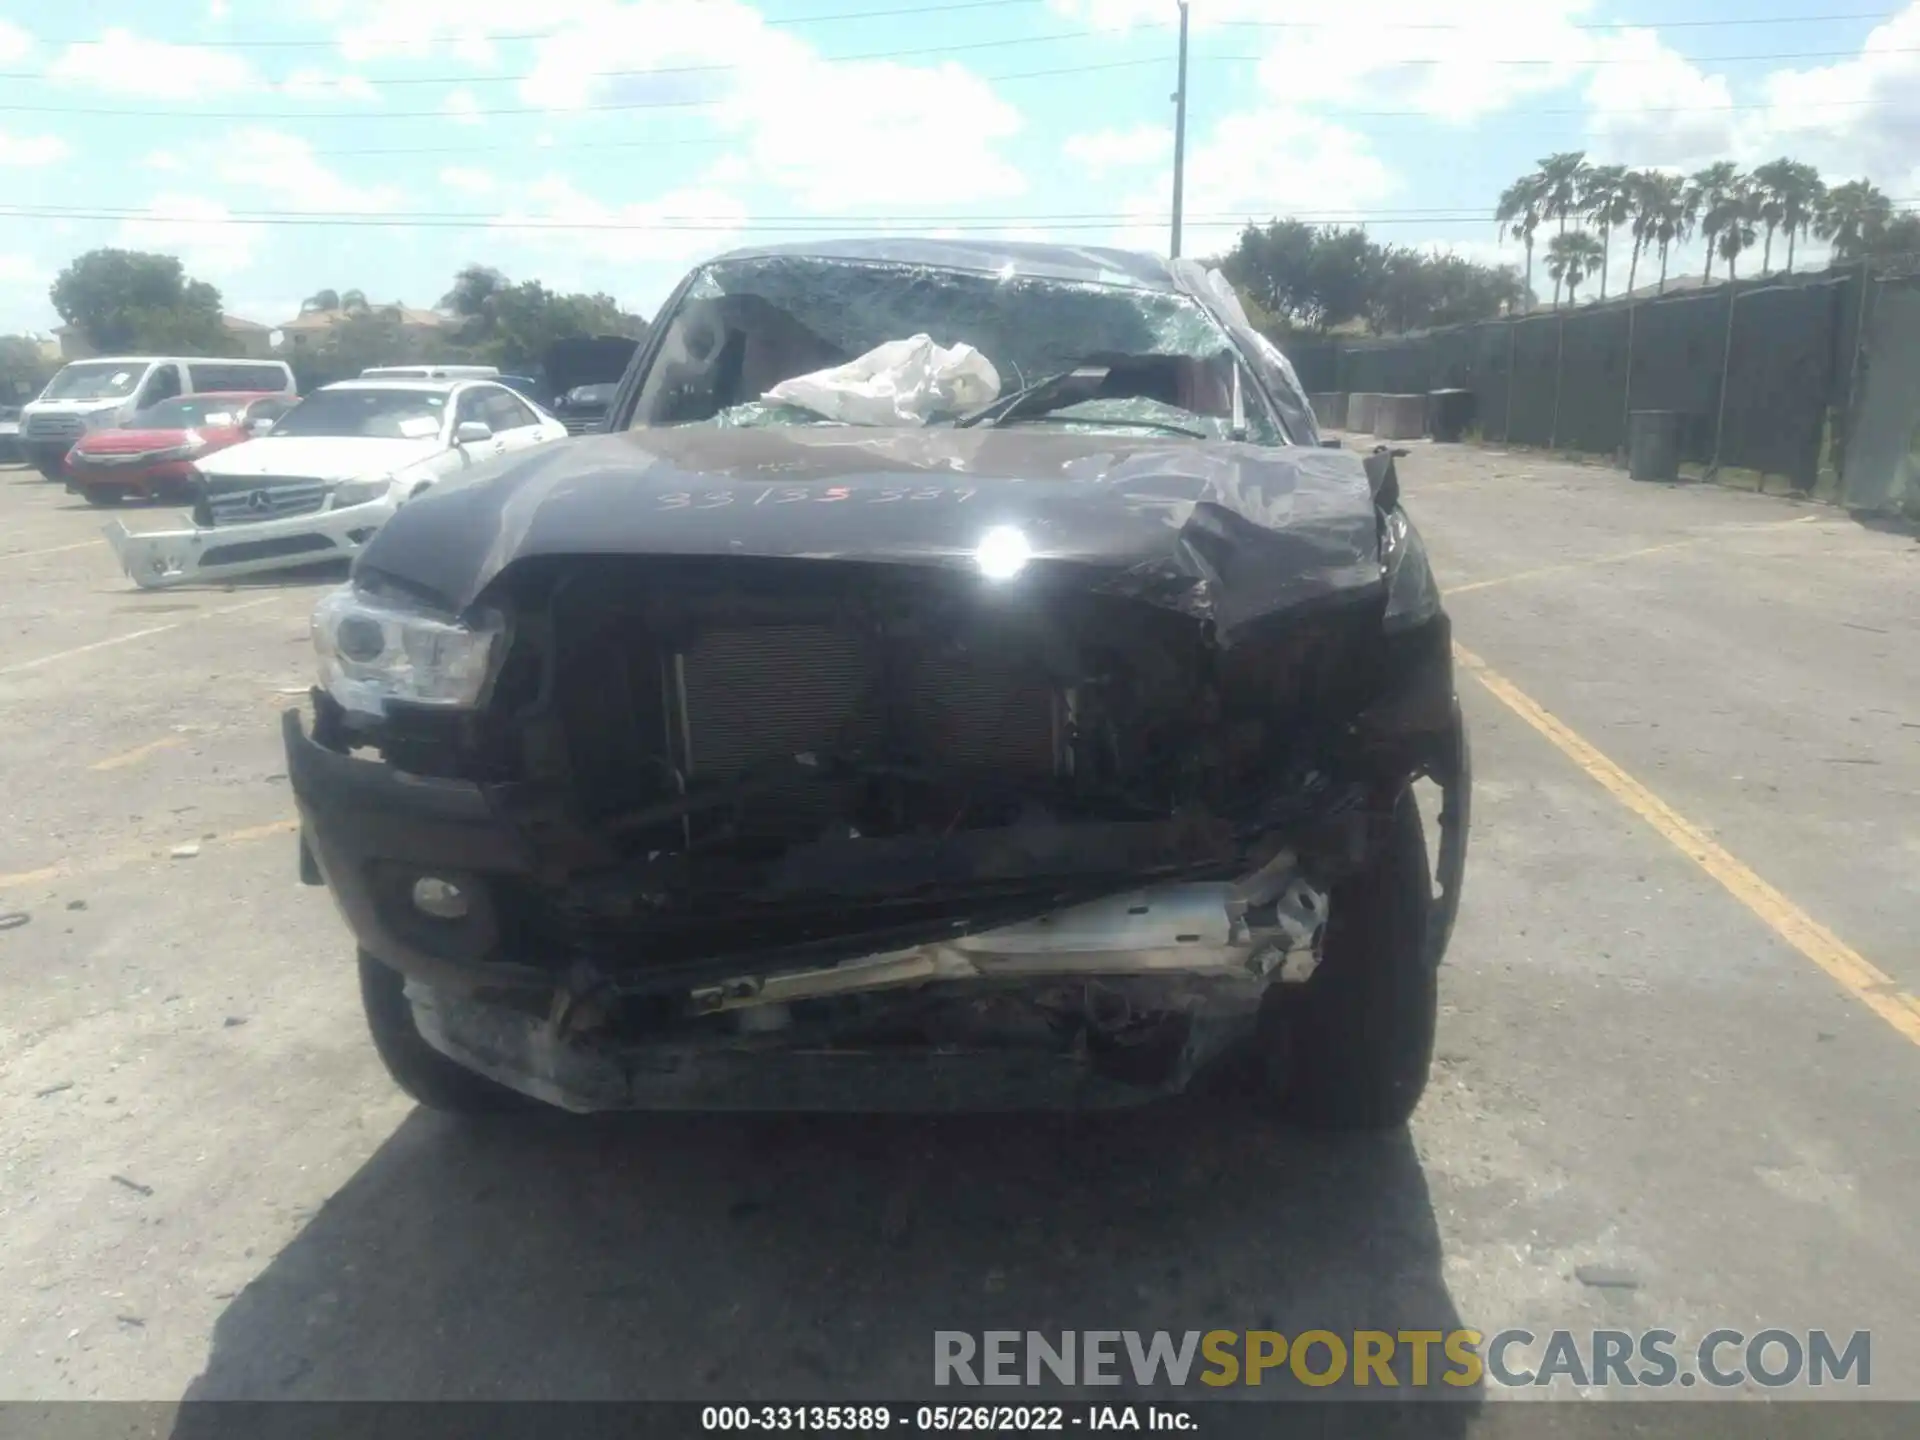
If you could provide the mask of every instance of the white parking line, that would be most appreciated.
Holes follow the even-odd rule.
[[[67,659],[178,629],[202,619],[236,613],[272,604],[286,597],[276,594],[235,605],[210,609],[176,621],[131,632],[67,650],[0,667],[0,677],[26,672]]]
[[[89,540],[35,550],[0,552],[0,561],[29,558],[64,553],[107,543],[103,540]]]

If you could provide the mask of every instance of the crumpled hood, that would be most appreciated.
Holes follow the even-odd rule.
[[[566,555],[714,555],[971,567],[984,534],[1011,525],[1024,534],[1035,565],[1079,567],[1093,588],[1136,595],[1215,622],[1223,642],[1233,628],[1272,612],[1380,588],[1382,583],[1376,512],[1362,460],[1352,452],[1051,432],[1036,427],[892,429],[821,427],[720,428],[689,426],[592,436],[472,468],[401,510],[361,553],[358,574],[383,573],[463,611],[509,566],[536,557]]]
[[[352,437],[265,435],[209,456],[199,467],[209,478],[272,476],[341,480],[399,469],[434,456],[443,448],[437,436],[417,440]]]

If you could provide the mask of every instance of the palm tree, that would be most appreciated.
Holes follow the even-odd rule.
[[[1892,220],[1892,203],[1877,187],[1863,179],[1848,182],[1830,189],[1813,225],[1814,235],[1831,241],[1834,259],[1844,261],[1859,258]]]
[[[366,313],[370,308],[365,292],[359,289],[351,289],[340,293],[338,309],[352,313]]]
[[[1558,218],[1558,235],[1566,235],[1568,219],[1579,212],[1587,171],[1584,152],[1558,152],[1539,161],[1539,173],[1543,213],[1549,218]],[[1556,285],[1556,307],[1560,301]]]
[[[1587,231],[1574,231],[1552,237],[1547,250],[1547,267],[1549,275],[1556,281],[1556,294],[1560,284],[1564,281],[1569,306],[1573,303],[1577,288],[1582,280],[1599,269],[1604,263],[1604,248],[1599,240]]]
[[[1634,213],[1633,195],[1629,174],[1624,166],[1608,165],[1589,169],[1581,195],[1585,219],[1600,231],[1603,255],[1599,273],[1601,285],[1600,300],[1605,301],[1608,269],[1610,265],[1610,243],[1612,229],[1628,224]]]
[[[1770,269],[1771,247],[1775,232],[1785,221],[1785,171],[1795,162],[1784,157],[1755,168],[1751,176],[1757,203],[1758,218],[1764,227],[1763,253],[1760,270],[1764,276]]]
[[[1684,242],[1692,235],[1697,213],[1684,177],[1662,171],[1648,170],[1636,175],[1636,211],[1633,223],[1638,242],[1642,248],[1658,248],[1661,263],[1658,293],[1663,294],[1666,281],[1670,246]]]
[[[1827,190],[1815,167],[1803,162],[1789,162],[1778,182],[1778,193],[1781,203],[1781,227],[1787,238],[1787,271],[1793,270],[1796,236],[1809,231],[1826,200]]]
[[[1647,170],[1630,171],[1626,177],[1626,185],[1631,207],[1629,225],[1632,242],[1627,294],[1631,296],[1637,286],[1637,266],[1642,254],[1653,245],[1654,206],[1659,172]]]
[[[1544,177],[1537,173],[1523,177],[1509,185],[1499,198],[1495,218],[1499,222],[1501,238],[1510,236],[1522,240],[1526,255],[1525,277],[1526,293],[1530,295],[1535,233],[1544,219],[1543,202]]]
[[[330,312],[340,309],[340,293],[330,288],[324,288],[303,300],[300,309],[302,314],[317,312]]]
[[[1737,281],[1737,256],[1756,242],[1756,222],[1765,203],[1764,196],[1752,183],[1743,179],[1734,186],[1723,200],[1716,215],[1713,230],[1717,237],[1714,247],[1727,262],[1729,283]]]
[[[1704,281],[1710,284],[1717,239],[1721,226],[1732,215],[1727,203],[1742,179],[1734,162],[1722,161],[1698,171],[1689,179],[1687,191],[1695,214],[1699,217],[1699,231],[1708,248]]]

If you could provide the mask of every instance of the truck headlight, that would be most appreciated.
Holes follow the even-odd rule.
[[[1397,505],[1385,518],[1382,537],[1387,593],[1384,628],[1387,633],[1395,633],[1430,621],[1441,612],[1441,596],[1422,539],[1403,511]]]
[[[333,492],[331,508],[336,510],[371,502],[385,498],[392,488],[395,479],[390,473],[345,481],[336,486]]]
[[[492,611],[479,611],[466,622],[434,614],[404,601],[376,598],[350,585],[330,593],[316,605],[311,625],[322,686],[348,711],[368,716],[383,716],[388,701],[448,709],[470,708],[478,702],[489,677],[493,655],[505,629],[503,617]]]

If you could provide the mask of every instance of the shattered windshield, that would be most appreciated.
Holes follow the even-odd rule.
[[[673,312],[639,395],[632,425],[786,426],[834,423],[947,424],[988,403],[1084,367],[1105,371],[1088,392],[1010,410],[1003,423],[1174,437],[1229,438],[1235,430],[1236,400],[1250,441],[1279,444],[1285,440],[1220,324],[1194,299],[1174,292],[1046,277],[784,255],[722,262],[706,268]]]

